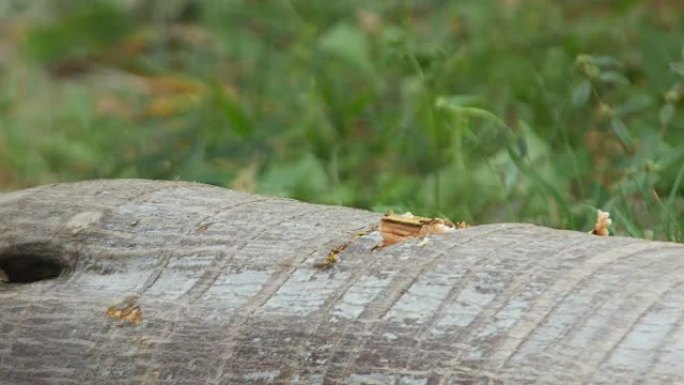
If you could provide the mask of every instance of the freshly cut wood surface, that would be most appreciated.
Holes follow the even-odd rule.
[[[472,384],[684,384],[684,249],[681,245],[549,229],[525,224],[499,224],[479,226],[407,241],[371,251],[381,238],[376,231],[357,239],[344,251],[335,267],[326,271],[314,267],[328,252],[379,221],[382,215],[348,208],[316,205],[241,193],[194,183],[120,180],[51,185],[0,195],[0,266],[10,283],[0,283],[0,384],[376,384],[409,385]],[[111,317],[116,312],[142,317],[139,323]]]

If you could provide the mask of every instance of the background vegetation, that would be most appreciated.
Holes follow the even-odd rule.
[[[683,202],[684,138],[682,104],[684,13],[678,0],[549,1],[535,0],[388,1],[234,0],[72,0],[0,1],[0,189],[8,190],[57,181],[135,177],[189,180],[317,202],[445,216],[475,224],[499,221],[523,221],[569,229],[590,230],[598,207],[612,212],[617,233],[659,239],[684,240]]]

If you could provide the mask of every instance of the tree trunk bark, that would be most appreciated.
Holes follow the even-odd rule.
[[[355,209],[308,204],[290,200],[250,195],[194,183],[123,180],[51,185],[0,195],[0,267],[9,282],[0,285],[0,384],[380,384],[403,385],[476,384],[684,384],[684,246],[622,237],[601,237],[522,224],[483,225],[413,240],[371,251],[380,239],[376,231],[356,239],[341,253],[341,261],[327,271],[313,266],[330,251],[378,222],[381,215]]]

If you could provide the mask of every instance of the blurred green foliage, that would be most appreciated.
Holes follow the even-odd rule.
[[[246,0],[7,1],[0,9],[0,187],[6,190],[55,181],[131,177],[190,180],[310,201],[354,206],[377,210],[408,210],[423,215],[443,215],[477,224],[498,221],[524,221],[568,229],[591,230],[597,207],[612,212],[617,233],[659,239],[684,240],[683,202],[684,136],[682,113],[684,18],[676,0],[550,1],[537,0],[385,1],[348,0],[335,2]]]

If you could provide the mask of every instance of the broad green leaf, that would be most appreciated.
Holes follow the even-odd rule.
[[[684,62],[680,62],[676,63],[670,63],[670,66],[671,70],[672,70],[680,75],[684,76]]]
[[[577,107],[581,107],[585,105],[588,101],[590,97],[591,93],[591,84],[589,80],[583,80],[582,82],[575,86],[572,92],[572,102],[573,106]]]
[[[619,85],[629,85],[630,81],[623,75],[617,72],[611,71],[600,72],[599,79],[601,82]]]
[[[619,116],[638,112],[654,104],[654,98],[649,95],[645,94],[636,94],[631,97],[623,104],[615,108],[614,112]]]
[[[263,176],[259,181],[261,191],[268,193],[285,195],[291,197],[314,197],[324,192],[328,187],[329,179],[325,170],[319,159],[310,153],[306,153],[297,160],[289,162],[275,162],[268,168]]]
[[[616,59],[610,56],[592,56],[592,62],[602,68],[618,68],[622,67],[622,63],[620,62]]]
[[[365,70],[370,70],[372,66],[369,55],[369,47],[366,35],[357,28],[346,23],[338,23],[320,37],[318,43],[321,50],[357,66]]]
[[[611,127],[616,136],[628,147],[632,147],[634,143],[633,144],[633,139],[627,127],[622,120],[615,116],[611,121]]]
[[[675,109],[673,104],[669,103],[667,103],[660,109],[659,116],[660,122],[663,126],[667,126],[670,122],[672,118],[674,115]]]

